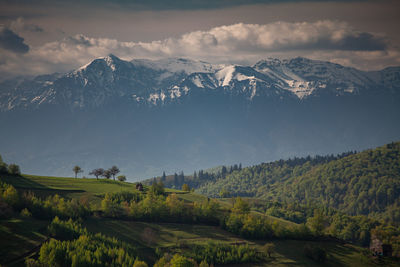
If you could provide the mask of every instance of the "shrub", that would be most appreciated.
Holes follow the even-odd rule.
[[[148,267],[147,263],[143,261],[141,261],[137,259],[136,259],[133,265],[133,267]]]
[[[4,184],[4,190],[2,194],[2,196],[5,202],[9,205],[13,207],[15,207],[19,202],[19,198],[17,190],[11,185]]]
[[[24,217],[31,217],[32,215],[32,213],[26,208],[24,208],[21,212],[21,216]]]
[[[120,175],[116,177],[118,178],[117,179],[122,182],[126,181],[126,176],[124,175]]]

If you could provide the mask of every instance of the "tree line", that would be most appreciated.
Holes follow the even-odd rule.
[[[89,172],[89,175],[92,175],[96,177],[97,180],[99,177],[103,177],[107,179],[109,179],[112,177],[115,182],[116,175],[121,172],[120,171],[118,167],[115,165],[108,169],[98,168],[96,168]],[[78,174],[84,172],[82,168],[80,166],[76,165],[72,169],[75,175],[75,178],[77,178]],[[126,181],[126,176],[124,175],[120,175],[116,178],[120,181]]]
[[[5,163],[0,154],[0,174],[21,175],[21,171],[19,165],[13,163],[9,164]]]

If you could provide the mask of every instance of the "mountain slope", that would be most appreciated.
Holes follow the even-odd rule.
[[[400,125],[395,123],[400,115],[400,96],[398,86],[400,69],[395,67],[371,73],[341,66],[333,63],[297,58],[289,60],[266,59],[259,62],[253,66],[217,65],[186,59],[141,60],[125,61],[111,55],[95,60],[80,68],[64,74],[55,74],[8,81],[0,84],[0,124],[5,126],[0,133],[1,154],[10,162],[17,162],[25,172],[48,175],[71,175],[71,168],[78,163],[86,172],[99,167],[107,168],[115,164],[132,180],[161,174],[163,170],[171,173],[183,170],[187,173],[210,166],[225,165],[242,162],[244,166],[287,157],[332,153],[350,150],[359,150],[396,140],[400,137]]]
[[[271,59],[258,61],[254,66],[215,65],[204,62],[185,59],[165,59],[156,61],[136,59],[130,62],[122,60],[113,55],[96,59],[84,66],[63,75],[57,74],[40,76],[32,80],[27,79],[22,82],[7,81],[0,84],[0,110],[37,109],[41,105],[63,105],[67,108],[74,109],[80,109],[106,106],[113,99],[127,102],[134,105],[140,103],[149,103],[154,105],[171,102],[190,94],[195,94],[199,90],[211,95],[220,92],[231,95],[242,95],[248,99],[269,97],[290,98],[294,97],[300,99],[327,95],[331,96],[360,95],[373,92],[378,93],[400,93],[397,89],[400,75],[400,68],[396,67],[374,72],[366,72],[332,63],[301,58],[286,60]]]
[[[352,215],[390,212],[400,206],[400,141],[377,148],[338,158],[308,158],[279,161],[257,165],[234,172],[221,179],[214,181],[205,181],[196,191],[215,197],[223,189],[234,195],[252,196],[273,201],[302,203],[307,204],[311,203],[338,209]],[[396,218],[400,219],[397,213]]]

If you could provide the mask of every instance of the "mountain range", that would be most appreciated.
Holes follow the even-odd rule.
[[[126,61],[112,55],[96,59],[86,65],[67,73],[57,73],[28,78],[17,78],[4,81],[0,84],[0,141],[1,153],[7,161],[19,163],[24,172],[53,175],[72,175],[72,166],[79,165],[87,172],[94,168],[116,165],[132,180],[158,175],[164,170],[170,172],[181,170],[188,171],[224,164],[228,165],[240,162],[246,165],[288,157],[332,153],[369,148],[400,139],[400,129],[398,121],[400,113],[400,67],[392,67],[377,71],[367,72],[329,62],[298,58],[285,60],[273,59],[262,60],[251,66],[216,64],[180,58],[155,60],[137,59]]]

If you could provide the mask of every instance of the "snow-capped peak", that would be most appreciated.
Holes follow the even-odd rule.
[[[73,72],[75,73],[86,70],[87,68],[91,66],[95,67],[98,64],[103,64],[107,66],[113,71],[117,70],[116,69],[116,65],[120,62],[122,62],[122,60],[112,54],[109,54],[109,55],[105,57],[101,57],[97,58],[90,62],[80,67]]]
[[[233,78],[236,70],[236,66],[234,65],[230,65],[232,66],[228,66],[220,70],[215,74],[216,78],[220,81],[220,86],[229,86],[229,85]]]
[[[225,66],[221,64],[212,64],[202,61],[193,60],[181,58],[168,58],[164,59],[155,60],[141,59],[135,59],[130,62],[138,66],[143,66],[157,70],[163,70],[172,73],[181,73],[190,74],[198,72],[213,72]]]

